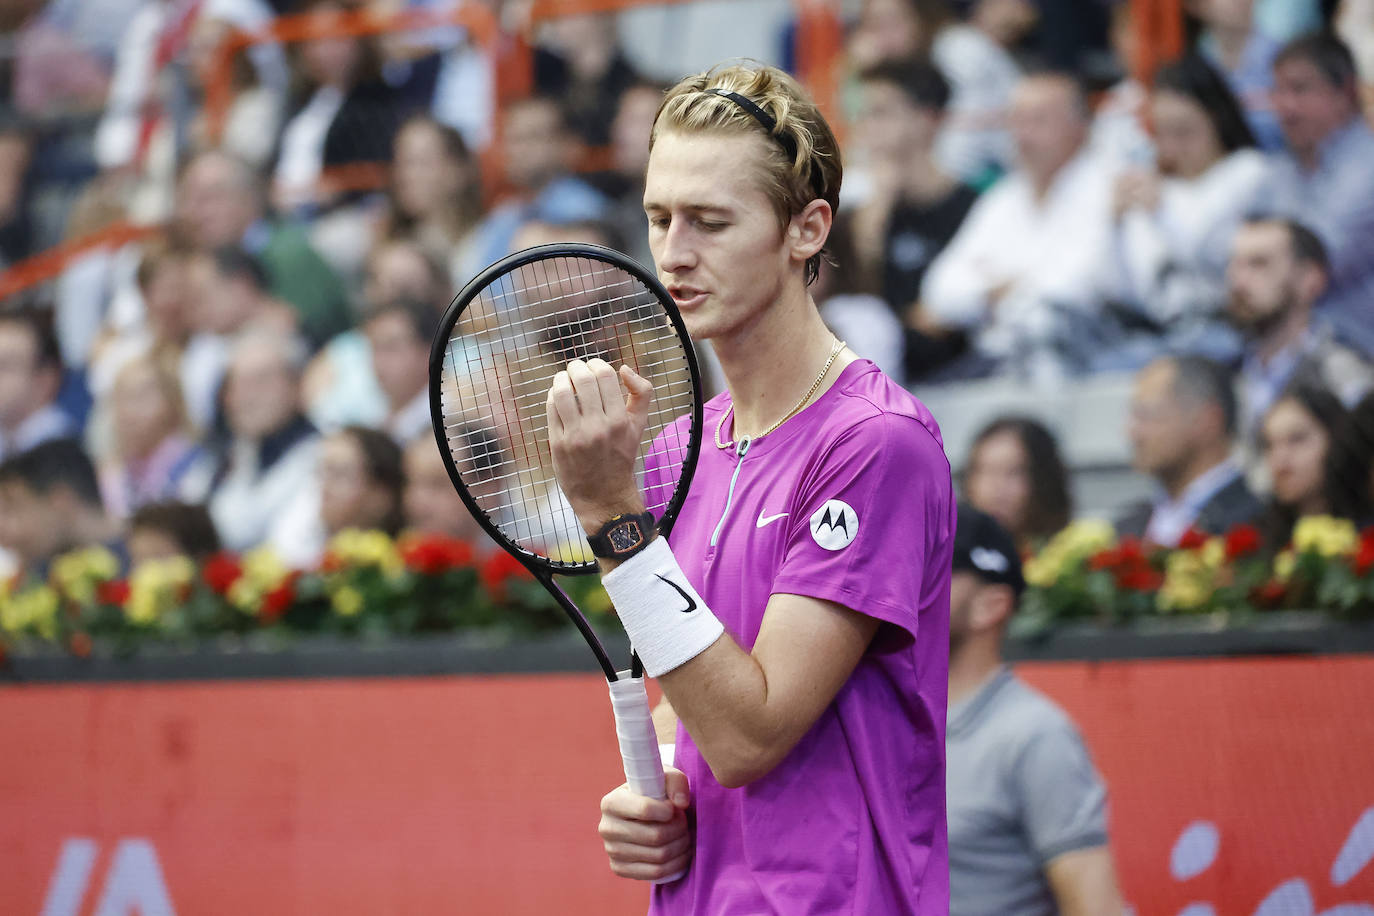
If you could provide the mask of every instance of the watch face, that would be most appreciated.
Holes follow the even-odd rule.
[[[644,537],[638,520],[629,519],[610,529],[607,534],[607,538],[614,552],[621,553],[635,548],[643,541]]]

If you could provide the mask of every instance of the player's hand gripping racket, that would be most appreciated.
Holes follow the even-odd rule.
[[[674,302],[660,283],[637,263],[611,250],[588,244],[545,245],[512,255],[486,269],[461,291],[444,316],[433,346],[430,365],[430,402],[434,431],[449,474],[462,499],[484,529],[543,584],[581,632],[608,679],[627,784],[636,794],[665,799],[664,775],[638,656],[632,654],[630,670],[618,671],[583,614],[555,582],[552,574],[590,574],[598,571],[577,518],[555,481],[547,428],[546,397],[554,377],[571,359],[601,358],[614,367],[627,364],[653,385],[653,399],[636,466],[648,510],[656,516],[661,535],[666,536],[683,502],[698,457],[702,425],[700,383],[695,357]]]

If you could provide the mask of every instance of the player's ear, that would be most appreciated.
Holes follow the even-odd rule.
[[[828,202],[820,199],[815,199],[789,221],[786,237],[793,257],[804,262],[820,252],[824,246],[829,234],[833,220],[833,213]]]

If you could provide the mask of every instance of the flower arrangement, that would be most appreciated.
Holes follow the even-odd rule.
[[[1176,550],[1161,549],[1132,538],[1117,538],[1108,524],[1098,521],[1077,521],[1049,541],[1025,566],[1027,587],[1019,629],[1034,631],[1063,620],[1086,619],[1115,623],[1144,616],[1217,613],[1241,615],[1285,608],[1321,611],[1348,617],[1374,617],[1374,527],[1360,533],[1350,521],[1323,516],[1300,519],[1290,545],[1274,554],[1264,551],[1259,531],[1251,525],[1238,525],[1222,536],[1210,536],[1194,529],[1187,532]]]
[[[183,557],[144,562],[121,576],[120,560],[105,548],[86,548],[62,555],[53,562],[47,582],[0,581],[0,651],[59,645],[76,655],[89,655],[98,642],[112,645],[116,651],[131,651],[150,640],[191,641],[222,635],[266,631],[284,633],[334,633],[377,637],[482,628],[528,633],[564,625],[564,615],[528,572],[504,551],[481,553],[469,542],[437,535],[405,535],[395,540],[379,531],[345,531],[332,539],[316,570],[291,570],[267,547],[241,554],[219,553],[198,565]],[[611,606],[594,575],[564,579],[563,586],[589,615],[608,615]]]

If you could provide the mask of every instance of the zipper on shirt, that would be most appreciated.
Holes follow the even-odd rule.
[[[727,500],[718,523],[710,539],[710,548],[715,547],[724,525],[728,517],[733,501],[734,490],[742,467],[743,459],[749,448],[751,441],[748,437],[742,437],[738,442],[735,449],[738,460],[737,465],[733,473],[727,496]]]

